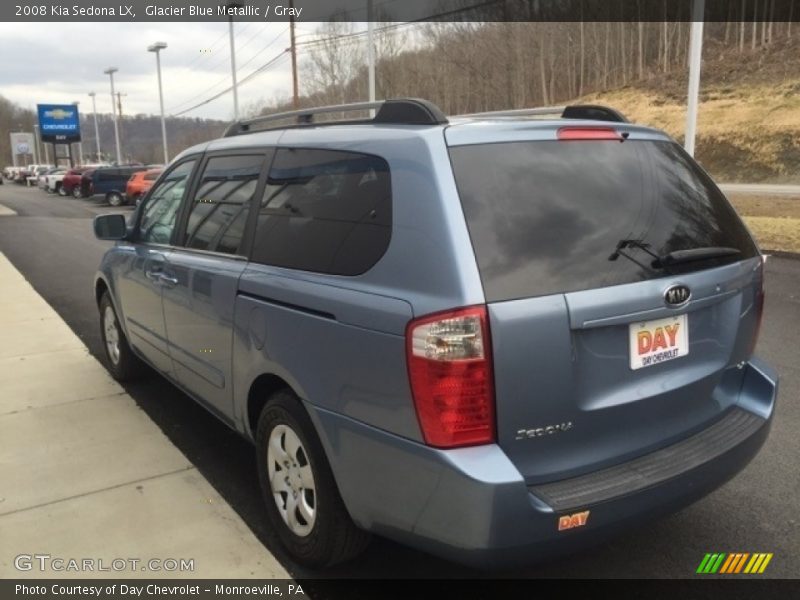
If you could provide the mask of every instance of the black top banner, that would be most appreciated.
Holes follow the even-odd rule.
[[[10,22],[93,22],[150,22],[225,21],[229,20],[286,22],[293,19],[299,22],[347,21],[360,22],[459,21],[492,22],[534,21],[551,22],[597,21],[632,22],[692,21],[700,13],[706,22],[745,21],[761,21],[782,22],[800,20],[800,7],[792,0],[640,0],[333,0],[237,0],[233,2],[221,2],[216,0],[64,0],[13,0],[0,3],[0,20]]]

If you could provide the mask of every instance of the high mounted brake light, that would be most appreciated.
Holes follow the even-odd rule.
[[[558,140],[564,141],[575,140],[589,141],[594,140],[601,140],[624,141],[624,136],[614,129],[607,127],[563,127],[558,130],[557,135]]]
[[[423,317],[410,322],[406,331],[407,357],[410,382],[419,423],[426,443],[432,446],[447,448],[490,443],[495,440],[494,394],[490,342],[486,307],[478,306]]]

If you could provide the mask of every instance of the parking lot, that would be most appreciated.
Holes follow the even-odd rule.
[[[775,422],[768,443],[746,470],[718,491],[678,514],[626,532],[607,544],[571,557],[504,574],[517,577],[603,577],[675,578],[692,576],[706,552],[774,552],[766,577],[795,577],[800,571],[800,532],[798,528],[800,473],[797,468],[800,440],[796,433],[800,418],[800,259],[774,256],[767,261],[766,310],[758,351],[781,375],[781,389]],[[129,213],[132,207],[111,209],[100,199],[78,199],[46,194],[38,189],[6,184],[0,187],[0,204],[17,213],[0,217],[0,249],[100,360],[104,361],[92,284],[93,275],[108,243],[93,239],[90,220],[97,214],[114,211]],[[255,473],[255,462],[251,446],[167,382],[154,375],[125,389],[233,508],[294,577],[312,575],[289,561],[267,527]],[[353,562],[323,573],[329,577],[439,577],[452,579],[484,575],[376,538],[366,554]]]

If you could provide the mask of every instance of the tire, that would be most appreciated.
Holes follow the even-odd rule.
[[[120,193],[116,192],[111,192],[106,195],[106,200],[111,207],[117,207],[121,206],[125,203],[125,199]]]
[[[63,189],[61,183],[56,183],[55,186],[54,192],[61,196],[65,196],[66,194]]]
[[[82,191],[80,186],[74,186],[72,190],[72,195],[74,198],[78,198],[78,199],[83,197]]]
[[[121,382],[134,380],[142,374],[143,364],[139,358],[134,354],[121,327],[115,310],[108,292],[104,292],[99,304],[101,334],[109,370],[113,378]]]
[[[305,566],[319,568],[343,562],[354,557],[363,551],[369,542],[369,534],[357,528],[350,517],[340,495],[333,475],[311,421],[296,395],[289,390],[281,390],[271,396],[261,413],[256,430],[256,446],[260,485],[270,523],[293,559]],[[291,510],[292,497],[296,508]]]

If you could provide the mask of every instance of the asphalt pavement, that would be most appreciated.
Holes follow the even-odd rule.
[[[766,314],[757,350],[781,375],[781,388],[776,417],[769,440],[754,461],[736,478],[706,498],[679,513],[626,532],[606,544],[569,557],[507,573],[486,574],[455,565],[381,539],[375,539],[365,554],[355,561],[324,572],[324,577],[423,577],[459,578],[494,576],[533,577],[603,577],[672,578],[691,577],[707,552],[771,552],[775,554],[764,576],[787,578],[800,576],[800,498],[800,472],[798,468],[800,412],[800,259],[772,257],[768,260]],[[0,186],[0,203],[17,214],[0,215],[0,249],[96,356],[104,362],[92,281],[101,256],[109,244],[95,240],[90,229],[92,216],[106,212],[131,212],[130,208],[110,209],[99,200],[82,200],[55,196],[9,184]],[[127,392],[237,513],[294,578],[314,575],[294,564],[282,550],[270,531],[263,512],[252,446],[159,376],[153,375],[141,382],[124,386]]]

